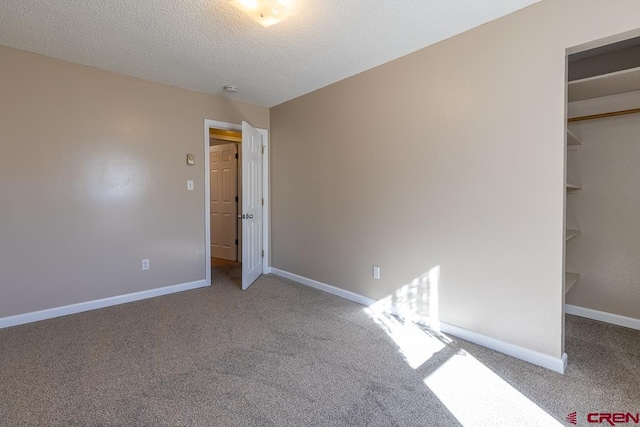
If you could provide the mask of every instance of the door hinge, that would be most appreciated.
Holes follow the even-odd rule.
[[[239,243],[238,239],[236,239],[235,242],[236,245],[240,244]]]
[[[235,155],[236,160],[237,159],[239,158],[238,153],[235,154]]]
[[[236,196],[235,199],[236,202],[240,201],[239,200],[238,196]]]
[[[261,148],[261,154],[264,154],[265,150],[265,148],[263,145]]]
[[[261,200],[261,205],[264,206],[264,199]]]
[[[264,258],[264,250],[262,250],[261,253],[262,258]]]

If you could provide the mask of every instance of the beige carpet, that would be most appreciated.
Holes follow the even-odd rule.
[[[457,426],[570,425],[564,418],[576,410],[580,425],[586,425],[587,412],[640,412],[640,333],[571,316],[567,321],[567,351],[571,357],[568,372],[563,376],[457,339],[449,339],[390,317],[370,315],[360,305],[272,276],[263,277],[244,293],[237,288],[238,268],[214,272],[215,286],[56,319],[0,330],[0,426]]]

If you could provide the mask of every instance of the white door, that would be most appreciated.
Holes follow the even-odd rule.
[[[237,155],[237,148],[235,143],[210,147],[210,172],[211,232],[211,256],[216,258],[237,261]]]
[[[241,147],[242,169],[242,211],[241,215],[243,243],[242,248],[242,287],[245,291],[261,274],[263,269],[262,220],[262,206],[263,202],[262,187],[262,134],[246,122],[242,122],[242,140]]]

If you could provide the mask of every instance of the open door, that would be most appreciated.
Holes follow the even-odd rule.
[[[241,145],[242,159],[242,206],[243,212],[238,216],[242,221],[242,236],[243,240],[242,251],[242,289],[246,290],[261,274],[263,270],[263,249],[262,230],[263,224],[262,163],[262,134],[246,122],[242,122],[242,141]]]

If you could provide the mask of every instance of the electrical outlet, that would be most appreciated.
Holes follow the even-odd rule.
[[[380,279],[380,267],[374,265],[373,268],[373,278],[376,279]]]
[[[143,259],[142,262],[142,270],[144,271],[149,270],[150,266],[149,259]]]
[[[188,180],[187,183],[187,190],[192,191],[194,190],[194,181],[192,180]]]

